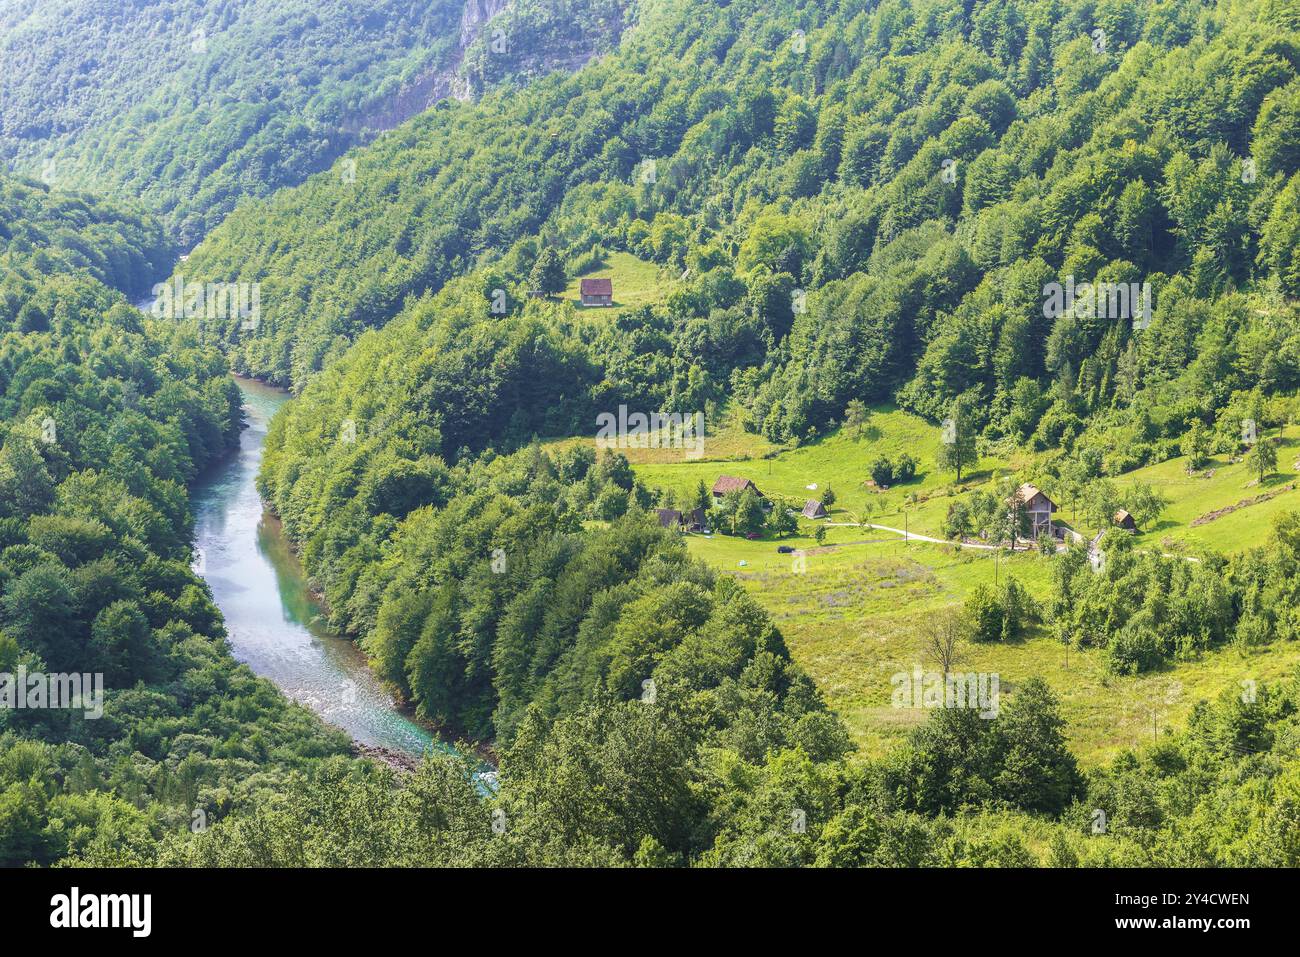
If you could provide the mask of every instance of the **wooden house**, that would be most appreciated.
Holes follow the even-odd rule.
[[[581,302],[584,307],[613,306],[612,277],[583,279],[580,282],[580,294]]]
[[[802,517],[812,520],[826,518],[827,514],[826,510],[822,502],[817,500],[807,500],[801,512]]]
[[[1056,504],[1034,485],[1026,483],[1018,488],[1013,497],[1013,502],[1025,511],[1029,519],[1030,528],[1029,537],[1036,538],[1043,532],[1052,533],[1052,515],[1057,509]]]
[[[682,523],[682,514],[678,509],[658,508],[656,512],[659,523],[663,528],[677,529],[681,527]]]
[[[715,500],[722,500],[729,492],[743,493],[747,488],[752,490],[758,497],[763,498],[763,494],[754,484],[751,480],[738,477],[722,475],[717,479],[712,489],[712,495]]]
[[[707,530],[707,520],[706,509],[698,508],[684,512],[676,509],[660,508],[655,511],[659,523],[662,527],[689,532],[702,532]]]
[[[706,509],[702,508],[697,508],[683,513],[682,518],[682,525],[685,530],[691,532],[702,532],[707,531],[708,526]]]

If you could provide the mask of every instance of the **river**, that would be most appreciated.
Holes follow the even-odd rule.
[[[282,533],[277,519],[265,511],[255,486],[268,424],[289,394],[256,382],[236,379],[244,397],[248,426],[241,435],[239,450],[195,484],[192,494],[199,572],[207,582],[224,617],[234,657],[279,686],[289,696],[313,709],[327,722],[342,729],[361,744],[417,757],[436,745],[431,735],[400,710],[396,701],[375,678],[358,647],[326,628],[323,608],[309,590],[302,569]]]

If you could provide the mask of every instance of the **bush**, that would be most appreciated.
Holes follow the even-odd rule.
[[[894,470],[893,463],[886,457],[882,455],[877,457],[869,467],[870,476],[877,486],[885,486],[892,485],[894,480]]]
[[[1108,669],[1117,674],[1130,675],[1138,674],[1157,668],[1165,658],[1156,635],[1147,628],[1128,626],[1114,635],[1108,646]]]
[[[880,455],[872,462],[869,468],[871,477],[879,487],[909,481],[916,476],[917,460],[907,453],[902,453],[897,460],[893,461],[886,456]]]
[[[964,610],[969,624],[971,641],[985,643],[999,640],[1002,635],[1002,608],[995,591],[989,585],[978,585],[967,599]]]
[[[1008,577],[999,588],[983,585],[977,586],[966,601],[964,612],[970,629],[971,640],[978,642],[1012,641],[1021,637],[1029,625],[1040,619],[1038,610],[1029,594],[1016,579]]]

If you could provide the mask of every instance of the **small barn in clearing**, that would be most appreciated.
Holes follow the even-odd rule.
[[[827,517],[827,512],[822,502],[817,500],[807,500],[801,512],[802,517],[809,519],[819,519]]]
[[[613,306],[612,277],[599,278],[581,279],[580,284],[580,297],[583,307],[600,306]]]
[[[667,528],[675,529],[680,527],[682,523],[682,514],[679,510],[664,508],[658,508],[656,512],[659,523],[662,527]]]
[[[690,532],[701,532],[707,529],[706,512],[704,508],[698,508],[684,512],[676,509],[660,508],[655,510],[661,527]]]
[[[1130,513],[1124,509],[1119,509],[1112,518],[1115,526],[1131,532],[1137,532],[1136,522]]]
[[[1014,502],[1024,509],[1029,519],[1031,537],[1036,538],[1042,533],[1051,531],[1052,514],[1056,511],[1057,506],[1040,490],[1032,484],[1026,483],[1019,487],[1013,497]]]
[[[763,494],[754,484],[751,480],[738,477],[722,475],[717,479],[712,489],[712,495],[715,500],[721,500],[730,492],[743,493],[747,488],[751,489],[758,497],[763,498]]]

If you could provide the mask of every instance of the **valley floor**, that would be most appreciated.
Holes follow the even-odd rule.
[[[890,676],[917,666],[932,671],[921,648],[922,624],[937,611],[960,604],[975,586],[1012,574],[1040,602],[1050,596],[1052,559],[1033,552],[1016,553],[909,540],[885,527],[940,539],[942,519],[953,499],[1012,471],[1020,462],[982,459],[958,486],[934,464],[939,430],[904,412],[883,407],[855,437],[842,430],[800,448],[781,450],[728,424],[711,443],[709,460],[683,462],[680,452],[627,449],[638,476],[649,486],[671,489],[681,503],[702,479],[709,486],[721,473],[752,479],[764,493],[796,499],[820,497],[829,485],[836,491],[822,548],[812,536],[816,523],[800,519],[800,533],[787,539],[689,535],[690,552],[742,583],[768,610],[784,634],[796,661],[815,679],[831,706],[843,717],[862,755],[880,756],[926,717],[925,711],[892,708]],[[1103,764],[1121,750],[1150,740],[1161,728],[1182,726],[1195,703],[1250,680],[1260,684],[1284,677],[1294,669],[1295,650],[1282,644],[1246,652],[1227,647],[1156,673],[1127,678],[1106,674],[1104,650],[1067,650],[1042,626],[1018,644],[968,645],[955,670],[997,673],[1004,693],[1031,676],[1042,676],[1060,697],[1071,747],[1084,765]],[[1120,487],[1139,481],[1151,484],[1172,501],[1151,530],[1139,537],[1139,547],[1189,555],[1204,548],[1232,552],[1263,541],[1276,515],[1300,507],[1294,463],[1300,451],[1300,427],[1287,427],[1279,451],[1278,471],[1259,485],[1241,464],[1220,456],[1193,473],[1182,458],[1130,472],[1115,480]],[[895,456],[905,450],[920,460],[916,480],[881,492],[864,482],[867,463],[880,454]],[[802,571],[792,555],[776,553],[777,544],[794,546],[803,556]],[[1064,521],[1092,536],[1064,503]]]

